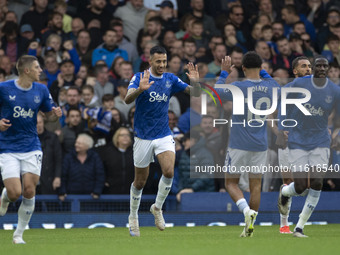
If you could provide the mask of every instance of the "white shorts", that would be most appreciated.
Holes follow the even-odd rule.
[[[289,158],[288,160],[289,154],[289,149],[288,147],[284,149],[278,149],[278,162],[280,167],[283,168],[288,168],[290,167]]]
[[[141,139],[137,137],[134,138],[134,143],[133,147],[134,155],[134,163],[135,167],[142,168],[148,167],[151,162],[154,162],[154,156],[166,151],[171,151],[175,153],[175,142],[172,136],[170,135],[165,137],[153,140],[147,140]]]
[[[327,168],[328,166],[330,154],[330,149],[328,148],[319,148],[319,147],[309,151],[307,151],[299,149],[290,149],[289,152],[289,161],[291,165],[292,172],[305,172],[309,171],[309,168],[315,166],[313,167],[322,168]]]
[[[41,172],[42,156],[42,151],[35,151],[23,153],[4,153],[0,154],[0,163],[2,179],[4,180],[10,178],[18,178],[26,173],[31,173],[40,176]]]
[[[265,151],[261,151],[257,152],[253,151],[248,151],[230,148],[228,148],[228,151],[226,157],[225,164],[227,167],[227,172],[231,174],[240,174],[246,172],[256,174],[262,174],[263,172],[263,166],[267,164],[267,150]]]

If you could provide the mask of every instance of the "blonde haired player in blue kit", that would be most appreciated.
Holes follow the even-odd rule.
[[[23,237],[23,233],[29,222],[34,210],[35,204],[35,190],[38,183],[41,170],[42,153],[36,127],[37,121],[37,115],[39,111],[45,112],[45,115],[49,121],[57,121],[62,114],[60,107],[54,107],[52,99],[46,86],[38,83],[42,70],[38,62],[36,57],[25,55],[19,58],[16,66],[19,74],[19,79],[7,81],[0,84],[0,161],[1,173],[5,187],[2,192],[0,203],[0,217],[6,214],[9,203],[14,202],[23,194],[22,201],[18,211],[18,224],[13,236],[13,244],[25,244]],[[20,178],[20,177],[22,177],[22,184]]]
[[[135,74],[130,82],[127,95],[124,101],[128,104],[136,100],[136,109],[134,119],[134,135],[135,133],[134,152],[135,178],[131,186],[130,195],[129,231],[131,236],[140,236],[138,216],[138,211],[143,188],[149,175],[149,165],[153,160],[154,154],[157,157],[163,174],[159,182],[158,191],[155,203],[151,206],[150,211],[155,216],[155,225],[161,231],[165,229],[165,222],[161,210],[164,202],[170,191],[173,179],[175,159],[175,143],[172,137],[168,122],[168,116],[169,100],[171,96],[177,92],[183,91],[194,96],[200,96],[201,92],[200,86],[198,82],[199,76],[197,67],[190,62],[187,67],[189,71],[187,74],[194,86],[190,86],[171,73],[165,73],[167,65],[167,54],[165,48],[158,46],[154,46],[150,51],[149,70]]]

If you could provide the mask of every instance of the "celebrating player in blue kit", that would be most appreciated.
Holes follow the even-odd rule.
[[[200,86],[198,82],[199,76],[197,66],[195,67],[191,62],[187,65],[189,72],[187,75],[194,86],[190,86],[171,73],[165,73],[167,62],[167,54],[165,49],[159,46],[155,46],[150,51],[150,69],[134,75],[130,82],[127,95],[124,101],[128,104],[136,100],[136,109],[134,119],[134,135],[135,133],[134,152],[135,178],[131,186],[130,195],[129,231],[131,236],[140,236],[138,213],[142,192],[149,174],[149,164],[154,161],[154,154],[157,157],[163,174],[159,182],[158,191],[155,203],[151,206],[150,211],[154,215],[156,227],[160,230],[165,230],[165,222],[161,210],[164,202],[171,188],[174,173],[175,153],[175,143],[171,135],[171,131],[168,125],[168,110],[170,97],[177,92],[183,91],[194,96],[200,96],[201,92]]]
[[[278,148],[278,161],[281,168],[281,172],[283,184],[289,185],[293,180],[292,174],[290,170],[290,164],[288,159],[289,155],[289,148],[288,147],[284,148]],[[299,56],[293,60],[292,65],[293,72],[296,78],[311,75],[312,70],[310,60],[305,56]],[[283,234],[289,234],[294,233],[290,231],[288,221],[290,209],[288,210],[286,215],[280,214],[280,227],[279,231]],[[280,126],[280,130],[284,130],[284,138],[287,139],[289,132],[289,128],[285,128]],[[285,118],[289,119],[289,117],[280,115],[280,110],[279,112],[278,120],[278,125],[280,125],[281,120]],[[289,198],[288,203],[288,207],[289,209],[292,202],[292,198]],[[288,83],[285,87],[290,87],[292,83]]]
[[[323,178],[328,166],[330,152],[331,138],[328,128],[328,118],[334,108],[339,116],[340,112],[340,88],[329,80],[326,76],[329,67],[328,60],[321,56],[315,58],[313,75],[295,79],[290,86],[307,89],[311,94],[311,99],[303,105],[311,115],[306,115],[301,111],[297,109],[292,110],[289,114],[290,118],[296,120],[298,124],[294,127],[290,128],[288,137],[289,159],[293,174],[294,182],[288,185],[282,185],[280,191],[278,203],[280,213],[286,215],[289,209],[289,198],[293,196],[297,196],[308,192],[306,200],[293,234],[296,237],[307,237],[303,232],[303,228],[310,217],[319,200],[323,182]],[[296,94],[296,97],[303,97],[306,95]]]
[[[267,125],[265,122],[267,116],[254,115],[250,110],[250,103],[257,110],[268,110],[273,104],[273,90],[277,90],[278,94],[280,85],[263,70],[261,72],[262,59],[256,52],[247,52],[242,59],[242,68],[247,80],[232,83],[238,90],[241,90],[246,100],[242,100],[242,105],[234,105],[239,94],[228,89],[216,88],[216,90],[223,100],[233,101],[233,109],[236,108],[244,107],[244,115],[239,115],[233,114],[230,135],[230,139],[225,163],[228,167],[228,171],[226,175],[226,187],[229,194],[245,217],[245,227],[240,237],[251,237],[253,234],[254,226],[260,203],[261,193],[262,167],[266,165],[267,153]],[[250,199],[249,206],[241,190],[238,185],[241,174],[247,171],[249,175]],[[231,70],[231,62],[230,57],[226,57],[222,62],[222,70],[220,80],[216,83],[224,83],[224,80]],[[251,91],[253,100],[249,101],[250,95],[247,91]],[[260,77],[260,72],[262,77],[269,77],[263,81]]]
[[[18,224],[13,236],[13,244],[25,244],[22,235],[29,222],[34,210],[35,204],[35,193],[41,171],[42,153],[36,127],[37,121],[37,115],[39,111],[45,112],[45,115],[49,121],[57,121],[62,114],[61,109],[53,106],[52,98],[46,86],[38,83],[40,75],[42,71],[36,57],[25,55],[20,57],[16,65],[19,75],[19,79],[7,81],[0,84],[0,107],[1,111],[0,130],[0,161],[1,173],[5,187],[2,191],[0,205],[0,216],[4,216],[10,202],[14,202],[23,194],[22,201],[18,211]],[[20,178],[20,177],[22,177],[22,184]]]

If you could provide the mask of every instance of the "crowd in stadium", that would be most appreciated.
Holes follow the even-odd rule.
[[[167,50],[168,71],[190,84],[185,68],[187,63],[191,62],[198,66],[200,78],[217,79],[221,71],[221,61],[226,55],[230,56],[234,68],[228,77],[228,83],[244,78],[242,67],[242,56],[249,51],[256,51],[263,60],[263,68],[283,86],[293,77],[292,62],[297,56],[306,55],[313,63],[313,58],[319,54],[325,56],[330,64],[328,76],[333,82],[340,85],[340,0],[216,0],[212,1],[196,0],[165,1],[157,0],[89,0],[85,1],[43,0],[0,0],[0,26],[1,36],[0,59],[0,81],[17,78],[15,64],[19,57],[26,53],[37,57],[43,70],[41,80],[48,88],[56,105],[62,108],[63,116],[58,123],[44,123],[44,114],[38,115],[37,129],[43,152],[43,162],[38,194],[59,194],[62,201],[65,194],[91,194],[95,199],[101,194],[129,194],[134,175],[133,155],[132,150],[135,103],[126,105],[124,101],[130,81],[134,74],[149,68],[148,60],[151,47],[161,45]],[[223,165],[229,137],[229,127],[225,125],[217,128],[213,126],[213,119],[229,119],[232,111],[231,102],[224,102],[223,108],[208,103],[206,116],[201,116],[200,98],[194,98],[180,91],[170,99],[169,124],[176,142],[176,159],[174,183],[171,191],[180,201],[180,195],[189,192],[212,191],[226,192],[223,178],[190,179],[190,160],[199,166],[201,162]],[[155,194],[161,173],[159,163],[150,164],[150,175],[143,194]],[[280,176],[265,175],[263,191],[279,190],[281,181]],[[268,133],[271,162],[275,162],[277,155],[274,134]],[[340,180],[325,178],[324,190],[340,190]],[[87,145],[80,149],[87,154],[86,160],[81,163],[75,149],[81,143]],[[332,152],[332,162],[340,165],[340,153]],[[243,190],[249,189],[245,181],[241,185]]]

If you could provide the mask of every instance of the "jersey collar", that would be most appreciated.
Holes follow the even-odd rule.
[[[317,89],[321,89],[325,88],[328,84],[329,79],[327,78],[326,77],[326,81],[324,85],[320,87],[321,86],[317,86],[314,82],[313,77],[314,79],[314,75],[311,75],[311,79],[313,87]]]
[[[162,79],[163,77],[163,73],[161,76],[157,76],[153,75],[151,71],[151,67],[150,66],[149,71],[151,76],[156,79]]]
[[[24,91],[28,91],[32,89],[33,85],[33,82],[32,85],[28,88],[24,88],[18,85],[20,84],[16,83],[18,82],[18,79],[15,79],[14,82],[15,86],[20,90]]]

